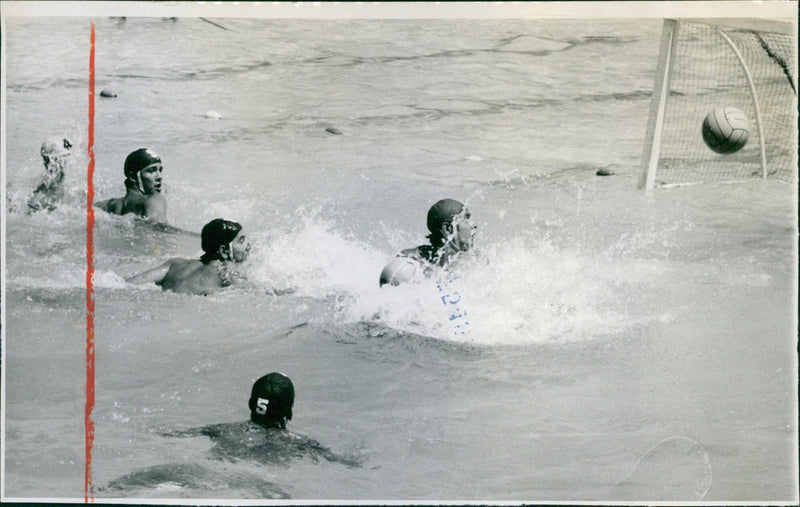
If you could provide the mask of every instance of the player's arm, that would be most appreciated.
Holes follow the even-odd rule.
[[[144,271],[126,278],[126,282],[133,284],[141,284],[150,282],[155,283],[160,282],[164,278],[171,267],[172,267],[174,259],[172,259],[158,266]]]
[[[118,210],[117,211],[118,206],[116,204],[117,199],[113,198],[101,201],[96,201],[93,206],[106,212],[114,214],[120,214]]]
[[[27,204],[30,211],[37,211],[46,207],[49,195],[47,196],[43,188],[44,185],[40,185],[34,192]]]
[[[195,437],[206,436],[207,427],[196,427],[192,428],[185,429],[173,428],[161,428],[158,432],[161,436],[168,437],[176,437],[180,438]]]
[[[315,456],[320,456],[332,463],[339,463],[351,468],[358,468],[362,466],[361,460],[357,456],[342,455],[335,453],[329,448],[312,439],[302,435],[290,434],[298,440],[298,445],[308,452]]]
[[[414,247],[402,250],[396,257],[407,257],[412,258],[416,260],[423,260],[422,256],[421,256],[419,247]]]

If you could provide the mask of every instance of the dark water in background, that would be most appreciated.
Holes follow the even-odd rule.
[[[254,243],[247,287],[204,298],[127,285],[122,278],[173,256],[195,256],[199,250],[197,238],[154,231],[128,219],[98,214],[95,232],[97,364],[93,477],[97,497],[357,499],[777,501],[796,498],[796,187],[773,182],[685,188],[647,197],[635,190],[661,21],[567,20],[436,20],[414,21],[224,20],[228,32],[196,19],[93,19],[97,27],[97,89],[114,89],[117,99],[96,99],[97,198],[121,195],[123,158],[136,147],[153,147],[164,159],[170,223],[193,232],[218,215],[244,223]],[[89,19],[7,19],[5,384],[5,494],[12,497],[83,497],[85,310],[85,159],[68,174],[68,201],[51,214],[21,212],[42,168],[37,149],[47,134],[71,135],[85,149]],[[277,369],[294,379],[298,395],[290,428],[364,463],[359,469],[306,458],[280,465],[214,460],[207,438],[163,438],[157,430],[244,420],[249,387],[257,377]],[[381,266],[400,249],[423,242],[425,211],[441,196],[467,200],[478,227],[481,258],[439,282],[460,293],[470,328],[456,327],[435,283],[381,290],[376,287]],[[617,176],[597,178],[599,167],[611,167]],[[269,295],[273,288],[294,290],[286,296]],[[203,117],[213,109],[223,120]]]

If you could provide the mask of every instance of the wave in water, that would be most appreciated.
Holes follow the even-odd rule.
[[[464,258],[457,268],[430,278],[394,287],[378,287],[378,276],[383,266],[395,255],[391,252],[383,252],[359,240],[340,234],[330,224],[307,216],[296,228],[261,246],[263,252],[253,256],[249,277],[257,284],[293,291],[294,296],[329,300],[338,323],[379,322],[395,329],[445,340],[487,345],[498,344],[521,344],[591,340],[631,329],[653,318],[629,313],[628,304],[634,298],[631,294],[642,280],[658,272],[658,265],[648,260],[615,262],[614,258],[634,247],[632,243],[648,243],[656,239],[624,237],[604,253],[592,255],[555,246],[547,239],[516,238],[501,245],[491,245],[480,250],[477,255]]]
[[[395,329],[449,341],[487,345],[502,344],[517,345],[594,340],[633,329],[659,316],[649,315],[636,305],[643,280],[657,278],[661,264],[658,259],[641,259],[636,256],[648,251],[647,245],[663,240],[671,232],[654,230],[621,235],[617,241],[600,252],[589,252],[589,245],[557,246],[547,237],[535,238],[523,235],[504,242],[480,246],[477,255],[466,255],[453,270],[397,287],[378,287],[381,268],[397,254],[374,246],[378,237],[368,242],[343,232],[313,212],[298,211],[290,226],[263,235],[254,230],[250,236],[254,246],[249,261],[243,267],[250,285],[259,290],[246,292],[245,297],[263,297],[264,291],[284,297],[320,300],[331,309],[318,319],[339,324],[377,322]],[[106,259],[98,265],[94,278],[95,287],[116,290],[157,290],[156,286],[134,287],[124,282],[124,277],[174,256],[193,257],[197,250],[197,237],[178,238],[175,234],[160,233],[123,217],[106,217],[98,223],[99,253]],[[45,217],[17,217],[22,221],[45,221],[55,229],[24,269],[12,270],[8,286],[19,289],[77,289],[85,286],[85,254],[82,242],[74,244],[56,234],[59,221],[72,224],[70,230],[83,233],[79,208],[68,207],[66,212],[57,211]],[[12,248],[28,248],[20,244],[22,231],[12,236]],[[51,267],[55,258],[64,266],[54,277]],[[153,258],[152,245],[160,245],[161,258]],[[404,239],[388,238],[388,244],[402,243]]]
[[[171,464],[157,465],[136,471],[114,480],[98,490],[103,496],[148,497],[169,497],[174,496],[182,498],[244,496],[252,498],[286,499],[291,497],[277,484],[249,474],[245,474],[238,470],[232,471],[222,464],[216,464],[213,469],[202,466],[196,463],[179,463]]]

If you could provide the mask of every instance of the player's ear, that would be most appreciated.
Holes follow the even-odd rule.
[[[219,249],[219,253],[223,258],[227,259],[229,256],[230,250],[228,245],[220,245]]]
[[[443,235],[447,236],[453,233],[453,227],[452,223],[448,222],[444,222],[442,225],[442,229]]]

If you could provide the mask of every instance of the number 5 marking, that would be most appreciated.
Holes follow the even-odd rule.
[[[267,407],[269,403],[269,400],[267,399],[262,398],[258,398],[257,403],[256,413],[261,415],[265,415],[267,411]]]

